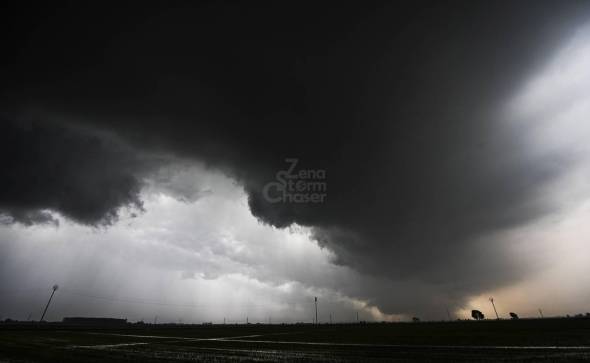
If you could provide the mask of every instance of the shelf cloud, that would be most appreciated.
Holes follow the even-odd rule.
[[[329,265],[355,275],[363,283],[348,286],[339,274],[332,283],[294,271],[284,278],[311,288],[326,288],[378,308],[384,314],[411,314],[419,310],[435,316],[441,305],[463,308],[473,296],[522,281],[536,273],[534,261],[520,255],[508,234],[548,217],[558,210],[555,187],[588,159],[578,160],[566,145],[581,124],[563,122],[560,115],[581,120],[589,113],[581,100],[570,114],[565,111],[572,100],[580,100],[588,83],[578,83],[582,63],[565,60],[566,68],[579,70],[565,75],[546,60],[585,57],[571,49],[581,48],[587,4],[575,2],[524,2],[517,4],[381,4],[373,6],[286,6],[200,5],[195,8],[122,9],[115,14],[107,11],[70,8],[45,14],[16,9],[17,19],[7,26],[17,40],[3,69],[1,150],[5,175],[0,182],[0,207],[6,229],[43,224],[58,225],[61,218],[92,228],[114,228],[127,210],[139,219],[151,213],[142,196],[161,193],[188,205],[219,195],[244,200],[251,215],[268,228],[305,228]],[[257,256],[240,255],[222,240],[210,239],[207,249],[257,267],[251,275],[266,282],[279,267]],[[281,202],[268,197],[269,185],[300,172],[306,184],[292,184],[292,191],[319,195]],[[214,280],[236,267],[220,259],[203,272],[187,270],[183,277],[199,276]],[[213,190],[202,186],[221,175],[236,183],[236,189]],[[200,233],[199,221],[192,230],[177,233]],[[199,217],[224,219],[223,214],[205,215]],[[198,174],[186,172],[200,164]],[[546,135],[557,135],[552,145]]]

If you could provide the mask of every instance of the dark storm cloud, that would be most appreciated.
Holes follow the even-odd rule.
[[[0,153],[3,157],[3,176],[0,182],[0,211],[25,225],[57,222],[47,210],[56,211],[80,223],[93,225],[110,223],[117,218],[118,209],[123,206],[143,207],[138,197],[140,182],[137,177],[142,163],[131,151],[116,142],[79,129],[65,128],[56,124],[38,123],[19,123],[3,120],[2,131],[0,138]]]
[[[3,72],[5,107],[13,113],[33,108],[85,119],[93,127],[114,132],[135,146],[197,158],[232,175],[246,187],[252,213],[267,223],[282,227],[295,223],[314,227],[319,242],[337,252],[337,262],[394,280],[414,279],[450,287],[459,296],[510,281],[524,270],[501,250],[475,243],[496,231],[522,223],[544,212],[543,206],[533,201],[531,191],[557,174],[553,164],[538,160],[523,148],[520,137],[498,126],[498,111],[508,94],[540,64],[542,60],[587,12],[582,2],[532,2],[424,4],[310,6],[292,5],[259,6],[202,4],[199,8],[160,8],[104,10],[76,9],[15,13],[13,30],[18,40]],[[17,193],[4,193],[9,205],[57,209],[85,223],[111,216],[114,207],[135,202],[138,185],[133,173],[103,163],[108,173],[72,161],[48,191],[36,190],[32,182],[24,182]],[[262,187],[284,168],[286,156],[299,158],[302,168],[328,170],[328,202],[324,204],[270,204],[261,197]],[[117,187],[107,202],[97,196],[65,207],[58,191],[62,185],[89,189],[87,175],[106,178],[105,185]],[[369,293],[383,305],[387,305],[387,294]],[[62,156],[62,142],[46,147]],[[24,173],[49,166],[42,160]],[[84,149],[87,143],[79,141],[68,150]],[[11,174],[21,180],[20,170]]]
[[[0,224],[11,224],[15,222],[21,223],[27,226],[49,224],[59,226],[59,221],[51,215],[50,211],[46,211],[37,209],[28,209],[20,207],[15,207],[7,210],[2,211],[2,220]]]

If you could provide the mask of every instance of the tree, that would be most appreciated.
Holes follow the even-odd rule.
[[[478,320],[482,320],[486,317],[484,315],[481,311],[477,310],[472,310],[472,311],[471,315],[473,319]]]

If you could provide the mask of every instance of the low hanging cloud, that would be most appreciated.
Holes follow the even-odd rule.
[[[327,322],[330,312],[336,321],[350,321],[359,310],[363,319],[389,319],[369,304],[354,295],[354,285],[371,283],[372,279],[362,276],[348,268],[331,264],[329,258],[331,253],[312,242],[308,229],[294,226],[288,229],[278,229],[259,223],[249,212],[245,194],[240,186],[221,174],[205,170],[200,164],[184,165],[181,170],[173,167],[162,174],[175,175],[163,184],[191,184],[211,192],[194,201],[188,202],[176,193],[157,187],[165,180],[161,174],[140,193],[146,212],[133,218],[129,212],[121,211],[118,220],[107,228],[98,229],[74,223],[53,212],[53,217],[60,220],[60,229],[44,226],[25,227],[18,224],[0,229],[0,293],[3,297],[0,309],[5,316],[26,316],[30,311],[37,320],[37,306],[45,297],[43,285],[58,283],[60,288],[49,314],[50,321],[69,314],[125,316],[132,320],[152,319],[155,314],[161,322],[182,320],[186,322],[215,321],[244,321],[248,315],[251,322],[266,321],[269,316],[276,322],[310,321],[313,316],[313,296],[319,296],[321,304],[320,319]]]
[[[0,182],[0,210],[16,221],[28,225],[38,223],[57,222],[47,210],[56,211],[77,222],[90,225],[110,225],[117,217],[119,208],[125,206],[141,210],[143,204],[138,195],[141,189],[140,174],[145,167],[141,156],[136,155],[129,147],[114,140],[110,140],[103,135],[69,127],[38,122],[12,122],[4,120],[0,140],[0,154],[4,155],[3,168],[4,175]]]
[[[377,9],[349,7],[303,9],[258,8],[234,5],[193,9],[152,9],[142,12],[121,10],[104,29],[103,20],[79,9],[68,9],[49,20],[35,16],[7,72],[3,94],[10,103],[3,106],[12,117],[30,112],[40,119],[62,120],[40,125],[20,138],[39,141],[49,152],[30,155],[23,145],[11,165],[14,178],[3,191],[0,206],[15,218],[29,224],[34,221],[21,216],[49,208],[84,224],[111,223],[122,206],[142,207],[138,193],[146,176],[160,175],[159,187],[190,204],[208,192],[163,176],[160,162],[144,162],[148,155],[168,155],[185,160],[198,160],[214,170],[221,170],[245,188],[251,213],[267,224],[281,228],[295,224],[311,228],[318,243],[334,252],[333,262],[381,279],[380,283],[355,290],[356,296],[363,296],[389,312],[435,309],[439,301],[459,306],[471,295],[525,278],[530,270],[501,238],[501,232],[528,223],[553,211],[551,201],[541,195],[545,187],[561,177],[565,153],[530,149],[526,132],[507,125],[505,109],[515,91],[573,32],[589,13],[583,3],[544,2],[542,7],[528,4],[457,4],[453,6],[381,6]],[[285,158],[298,158],[301,168],[327,171],[327,202],[316,204],[271,203],[263,197],[264,186],[286,169]],[[45,185],[27,176],[35,172],[58,178]],[[116,135],[120,143],[108,144],[91,133]],[[391,291],[419,291],[402,299]],[[80,30],[74,33],[54,24],[68,24]],[[75,49],[68,44],[84,44]]]

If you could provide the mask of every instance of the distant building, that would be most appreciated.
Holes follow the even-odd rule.
[[[108,318],[90,317],[67,317],[63,318],[62,323],[66,324],[75,325],[83,325],[104,326],[110,326],[123,325],[127,324],[127,319]]]

